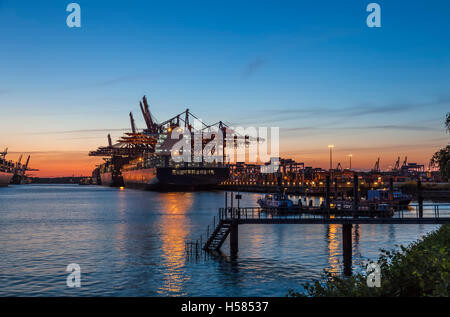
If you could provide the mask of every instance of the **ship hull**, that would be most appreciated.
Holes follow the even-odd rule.
[[[163,168],[157,167],[159,168],[152,168],[124,171],[122,171],[125,187],[151,190],[205,190],[212,189],[217,185],[229,177],[229,169],[225,167],[201,168],[170,168],[172,167]]]
[[[165,168],[157,168],[157,176],[162,188],[175,189],[180,188],[180,189],[203,190],[211,189],[220,183],[229,178],[229,168],[223,167],[201,168],[179,168],[175,169],[169,167]]]
[[[144,189],[157,189],[159,186],[159,182],[156,176],[157,174],[156,168],[146,168],[148,169],[130,170],[126,171],[122,171],[122,175],[125,187],[129,188]]]
[[[12,173],[0,172],[0,187],[6,187],[10,183],[12,178],[14,174]]]
[[[123,186],[123,181],[122,177],[113,175],[113,173],[111,172],[102,172],[104,173],[100,173],[100,175],[101,185],[106,186],[116,187]]]

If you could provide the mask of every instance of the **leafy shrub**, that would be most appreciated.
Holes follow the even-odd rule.
[[[325,271],[326,282],[322,283],[318,280],[304,285],[305,290],[303,294],[290,290],[288,296],[315,296],[319,297],[342,296],[349,296],[353,297],[362,296],[389,296],[393,297],[406,296],[449,296],[450,274],[450,260],[449,256],[450,246],[450,225],[443,225],[436,231],[431,233],[424,237],[423,241],[411,243],[408,247],[400,246],[400,250],[381,250],[381,255],[377,261],[381,269],[381,286],[372,288],[367,286],[365,267],[359,272],[350,277],[337,276]]]

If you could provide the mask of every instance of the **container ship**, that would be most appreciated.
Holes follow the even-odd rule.
[[[144,156],[133,160],[123,166],[121,172],[125,187],[152,190],[203,190],[210,189],[229,178],[230,171],[228,167],[224,165],[202,163],[204,164],[196,163],[178,164],[165,155],[142,155]]]
[[[6,160],[6,156],[8,151],[7,147],[4,152],[0,152],[0,187],[6,187],[11,181],[14,175],[14,169],[15,165],[12,161],[8,161]]]
[[[98,166],[95,172],[102,185],[153,190],[186,190],[211,189],[229,178],[230,171],[229,167],[221,162],[225,160],[216,160],[212,162],[175,162],[171,156],[173,145],[181,139],[171,139],[172,133],[175,129],[189,131],[193,137],[195,130],[190,123],[190,116],[197,118],[190,113],[189,109],[161,123],[157,123],[150,112],[147,100],[144,96],[140,106],[147,128],[142,131],[137,131],[132,113],[130,113],[131,132],[125,133],[117,143],[113,144],[108,134],[108,146],[99,148],[89,153],[90,156],[102,156],[106,162]],[[225,129],[225,125],[219,120],[217,128]],[[202,140],[204,144],[209,140]],[[213,126],[204,125],[209,128]],[[193,149],[192,144],[191,153]]]
[[[10,172],[3,170],[3,166],[1,166],[0,169],[0,187],[4,187],[8,186],[8,185],[11,181],[14,174]]]
[[[20,184],[24,183],[26,178],[25,173],[28,169],[28,164],[30,159],[29,155],[25,165],[21,164],[22,154],[19,158],[19,161],[15,163],[11,161],[6,160],[6,157],[8,149],[5,149],[5,151],[0,153],[0,187],[5,187],[10,184]]]

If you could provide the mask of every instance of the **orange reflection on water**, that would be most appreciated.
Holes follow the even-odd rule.
[[[118,209],[119,216],[121,221],[117,224],[117,230],[115,238],[116,238],[117,243],[116,248],[118,251],[122,251],[125,247],[125,243],[127,240],[126,236],[127,226],[126,222],[124,220],[126,216],[127,204],[126,196],[126,192],[124,190],[120,190],[117,195]],[[124,252],[119,252],[119,256],[124,257],[126,256]]]
[[[329,225],[328,226],[328,261],[330,268],[330,272],[334,273],[338,273],[339,271],[339,255],[340,257],[339,241],[337,235],[338,229],[340,226],[336,224],[331,224]]]
[[[161,205],[159,209],[163,214],[161,222],[162,256],[164,260],[163,263],[165,269],[163,273],[164,277],[164,282],[157,293],[171,295],[186,295],[182,293],[183,285],[190,279],[184,274],[183,269],[185,258],[185,241],[188,233],[189,219],[185,214],[191,207],[193,203],[193,193],[167,193],[160,196],[160,201]]]

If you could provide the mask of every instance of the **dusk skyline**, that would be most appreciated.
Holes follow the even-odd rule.
[[[449,141],[442,122],[450,107],[449,83],[450,79],[449,2],[433,1],[433,5],[408,1],[380,1],[382,28],[368,28],[366,23],[368,1],[326,1],[316,4],[293,2],[199,2],[189,4],[179,1],[169,3],[133,1],[126,4],[106,1],[78,1],[82,11],[82,27],[70,29],[65,25],[67,1],[31,2],[23,7],[11,1],[0,1],[0,25],[2,37],[0,55],[0,106],[2,110],[0,149],[9,148],[8,158],[14,160],[22,153],[31,155],[31,167],[41,169],[33,175],[52,176],[88,175],[101,159],[87,157],[88,151],[107,144],[108,132],[116,140],[129,126],[128,112],[133,111],[139,129],[145,127],[139,108],[139,100],[144,94],[148,97],[152,114],[161,121],[188,108],[210,124],[221,120],[233,126],[280,126],[280,153],[282,157],[292,158],[308,166],[328,168],[328,144],[335,144],[333,162],[348,167],[348,153],[353,155],[352,167],[369,170],[380,156],[382,170],[393,166],[398,157],[426,165],[433,153]]]

